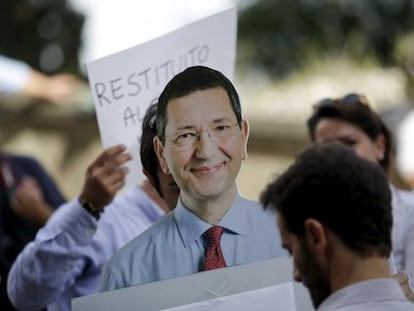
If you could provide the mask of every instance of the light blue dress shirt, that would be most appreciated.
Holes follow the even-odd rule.
[[[414,304],[407,300],[399,284],[395,279],[390,278],[388,279],[377,279],[365,281],[353,284],[341,289],[334,293],[324,300],[317,310],[318,311],[414,311]]]
[[[8,294],[15,305],[21,310],[38,310],[47,306],[48,311],[71,311],[71,298],[97,293],[102,268],[107,261],[118,249],[150,226],[164,214],[163,210],[138,187],[134,186],[123,196],[117,197],[111,204],[107,206],[99,221],[92,216],[79,204],[77,199],[62,206],[54,213],[47,223],[38,233],[34,241],[28,244],[16,260],[10,272],[8,282]]]
[[[205,247],[202,234],[212,226],[194,214],[179,201],[175,210],[135,239],[130,242],[114,255],[105,267],[102,275],[100,291],[110,290],[192,274],[201,271],[204,261]],[[243,198],[237,194],[230,208],[218,224],[225,228],[221,241],[221,247],[227,266],[243,264],[288,254],[281,248],[279,234],[277,228],[275,214],[265,210],[257,203]]]

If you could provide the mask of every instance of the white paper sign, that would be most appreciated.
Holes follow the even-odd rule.
[[[242,310],[308,311],[315,310],[308,291],[302,284],[293,281],[293,262],[291,257],[284,256],[251,263],[206,271],[180,277],[98,293],[72,299],[72,306],[71,310],[76,311],[134,311],[138,310],[155,311],[166,310],[170,311],[207,310]]]
[[[139,142],[142,119],[148,106],[157,99],[161,91],[171,78],[189,66],[198,65],[209,66],[222,72],[231,80],[233,79],[236,49],[237,14],[234,7],[195,22],[161,37],[103,58],[90,62],[86,66],[95,106],[102,143],[105,148],[121,143],[126,145],[133,158],[128,165],[130,172],[127,177],[127,187],[143,179],[142,168],[139,156]],[[134,32],[132,28],[129,35],[133,36]]]
[[[228,311],[232,310],[245,311],[249,311],[253,310],[258,311],[268,311],[271,305],[273,311],[296,311],[294,293],[292,283],[285,283],[285,284],[273,286],[222,297],[200,302],[177,307],[173,308],[163,309],[163,311],[195,311],[193,310],[202,311]]]

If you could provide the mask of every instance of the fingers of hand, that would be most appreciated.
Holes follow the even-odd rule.
[[[107,176],[107,177],[104,182],[104,186],[107,197],[108,195],[108,200],[112,200],[116,193],[118,191],[124,186],[125,182],[125,176],[129,173],[129,169],[126,167],[121,167],[114,170]]]
[[[120,153],[122,154],[118,154],[110,159],[104,164],[103,169],[105,171],[109,174],[111,174],[118,169],[127,162],[132,159],[131,155],[127,153]]]
[[[119,189],[114,190],[114,185],[117,185],[121,183],[124,184],[125,180],[125,176],[128,174],[129,170],[127,167],[120,167],[116,169],[109,172],[106,172],[104,176],[101,177],[100,182],[102,188],[106,189],[106,192],[111,192],[119,190]]]
[[[102,208],[106,205],[111,202],[117,192],[124,186],[125,182],[125,177],[129,170],[127,167],[118,167],[118,166],[114,169],[108,169],[107,165],[102,168],[97,169],[87,177],[81,196],[85,200],[93,205],[98,208]]]
[[[99,155],[92,165],[102,166],[109,162],[121,154],[126,151],[126,146],[121,144],[114,146],[106,149]],[[127,154],[132,158],[130,154],[128,153],[124,153]]]
[[[92,179],[101,180],[103,183],[106,177],[113,175],[111,174],[118,169],[128,161],[132,159],[132,156],[128,153],[124,153],[125,147],[121,145],[116,146],[111,148],[106,149],[88,168],[86,173],[86,177]]]
[[[116,172],[113,174],[110,182],[108,185],[109,190],[114,194],[119,190],[125,185],[125,177],[128,172],[128,170],[127,168],[123,168],[122,171]]]

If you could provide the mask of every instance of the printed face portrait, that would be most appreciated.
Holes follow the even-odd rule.
[[[212,88],[204,90],[199,90],[182,97],[172,99],[168,102],[167,111],[167,122],[165,130],[165,145],[156,139],[155,146],[164,173],[171,173],[181,189],[182,198],[203,199],[224,195],[230,191],[234,191],[236,187],[235,181],[241,166],[242,161],[246,158],[246,147],[248,136],[248,125],[246,121],[237,122],[236,116],[232,109],[227,93],[221,88]]]

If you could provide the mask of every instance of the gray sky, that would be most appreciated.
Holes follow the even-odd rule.
[[[169,32],[186,24],[212,14],[235,3],[235,0],[119,0],[68,0],[74,9],[84,14],[86,18],[83,30],[83,48],[80,55],[80,62],[82,66],[85,63],[136,45]]]

